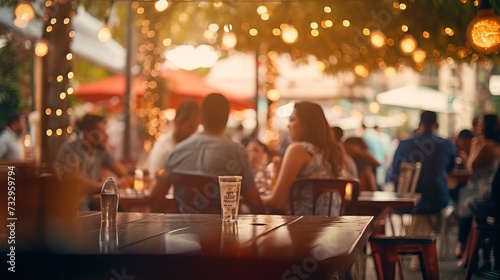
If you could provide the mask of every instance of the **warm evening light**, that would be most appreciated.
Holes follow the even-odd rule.
[[[283,41],[288,44],[292,44],[296,42],[298,38],[298,32],[293,25],[289,24],[285,24],[282,30],[281,36]]]
[[[477,12],[477,17],[470,22],[467,28],[466,34],[468,43],[472,46],[471,47],[477,51],[488,54],[491,53],[497,53],[500,49],[500,17],[494,14],[494,12],[490,5],[489,6],[489,1],[482,1],[488,3],[486,6],[488,8],[479,8]]]
[[[111,29],[109,28],[108,24],[104,24],[100,30],[99,29],[98,36],[98,40],[103,43],[109,41],[112,37]]]
[[[385,34],[378,30],[377,30],[370,33],[370,41],[373,46],[377,48],[379,48],[383,47],[386,43],[386,38]]]
[[[357,65],[354,70],[357,75],[361,77],[368,77],[369,73],[368,68],[367,69],[366,65],[360,64],[361,65]]]
[[[272,89],[268,91],[266,95],[269,100],[273,102],[278,101],[280,98],[281,97],[279,91],[275,89]]]
[[[158,0],[155,4],[155,9],[160,12],[161,12],[167,9],[169,5],[170,4],[166,1],[168,0]]]
[[[48,52],[48,45],[46,40],[42,39],[38,41],[35,46],[35,53],[38,57],[42,57],[46,55]]]
[[[222,48],[226,50],[229,50],[234,48],[237,42],[237,37],[235,33],[231,31],[229,32],[225,32],[222,38]]]
[[[34,16],[34,11],[33,7],[31,3],[27,1],[21,1],[16,7],[14,11],[16,19],[19,20],[26,22],[30,21]]]
[[[425,60],[427,56],[427,54],[424,50],[420,49],[416,49],[412,54],[412,57],[415,62],[418,63],[423,63]]]
[[[405,54],[409,54],[413,52],[416,48],[417,47],[417,43],[414,37],[410,35],[406,35],[400,42],[400,47],[401,51]]]

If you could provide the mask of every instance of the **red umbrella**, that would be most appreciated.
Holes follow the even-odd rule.
[[[168,107],[175,108],[183,101],[187,99],[193,99],[199,102],[207,95],[211,93],[218,92],[223,94],[227,97],[231,104],[231,108],[235,110],[240,110],[248,108],[254,108],[253,102],[249,100],[238,98],[237,94],[231,93],[223,92],[209,85],[205,82],[204,78],[200,76],[187,71],[179,70],[167,70],[161,73],[161,77],[165,79],[165,83],[171,93]],[[75,89],[75,95],[78,100],[96,103],[104,103],[109,104],[108,102],[114,98],[119,98],[119,102],[113,102],[122,105],[125,88],[125,77],[120,75],[115,75],[100,81],[88,84],[81,85]],[[131,93],[142,98],[144,91],[141,85],[143,78],[135,78],[132,84]]]

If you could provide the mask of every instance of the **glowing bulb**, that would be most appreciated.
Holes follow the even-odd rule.
[[[358,64],[354,69],[354,71],[358,76],[363,77],[368,77],[369,73],[367,66],[362,64]]]
[[[280,92],[278,90],[274,89],[270,89],[267,93],[266,95],[269,100],[273,102],[274,102],[279,100],[281,96],[280,97]]]
[[[374,101],[369,104],[369,110],[370,112],[375,114],[379,112],[380,108],[380,106],[378,102],[377,102]]]
[[[427,54],[424,50],[420,49],[417,49],[412,53],[412,57],[415,62],[418,63],[423,63],[425,61]]]
[[[500,49],[500,17],[494,14],[493,8],[479,8],[477,12],[477,17],[470,22],[467,28],[466,34],[468,43],[470,44],[473,49],[479,52],[488,54],[491,53],[497,53]]]
[[[282,29],[281,37],[284,42],[288,44],[292,44],[296,42],[298,38],[298,32],[293,25],[289,24],[285,24],[283,28]]]
[[[99,29],[98,36],[98,40],[103,43],[108,41],[110,40],[112,36],[111,30],[108,25],[109,24],[104,24],[100,30]]]
[[[405,54],[409,54],[413,52],[416,48],[417,47],[417,43],[414,37],[410,35],[406,35],[400,42],[400,47],[401,51]]]
[[[33,7],[30,2],[26,1],[21,1],[16,7],[14,11],[16,19],[27,22],[33,19],[34,15],[35,15]]]
[[[35,54],[39,57],[43,57],[43,56],[47,55],[49,48],[48,50],[48,45],[46,40],[45,39],[41,39],[40,41],[39,39],[35,46],[35,51],[34,49]]]
[[[373,46],[377,48],[379,48],[383,47],[386,43],[387,38],[386,38],[385,34],[378,30],[377,30],[370,33],[370,41]]]
[[[235,33],[231,31],[229,32],[225,32],[222,39],[222,45],[223,49],[228,50],[233,49],[235,46],[237,42],[237,38]]]
[[[158,0],[155,4],[155,9],[160,12],[161,12],[167,9],[169,5],[168,1],[166,0]]]

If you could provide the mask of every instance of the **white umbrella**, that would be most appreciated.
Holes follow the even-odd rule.
[[[455,113],[460,111],[460,105],[457,99],[453,98],[449,98],[449,95],[440,91],[426,87],[411,85],[408,86],[392,89],[388,91],[377,94],[376,97],[377,102],[381,104],[386,105],[432,111],[446,113]]]

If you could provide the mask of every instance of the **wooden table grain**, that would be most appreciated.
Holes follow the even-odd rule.
[[[330,279],[344,279],[352,265],[362,251],[373,229],[373,216],[348,216],[332,217],[310,216],[246,215],[241,215],[236,223],[223,223],[219,215],[145,213],[132,213],[118,212],[116,224],[101,223],[99,212],[80,212],[75,227],[75,236],[69,240],[70,245],[56,253],[52,252],[46,259],[55,264],[56,277],[68,279],[104,279],[117,278],[112,274],[125,272],[135,279]]]

